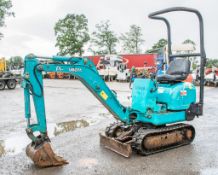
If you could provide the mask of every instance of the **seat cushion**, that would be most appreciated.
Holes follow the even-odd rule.
[[[186,58],[184,59],[176,59],[170,62],[169,66],[166,72],[166,74],[172,75],[176,75],[189,74],[190,70],[190,68],[191,62]]]
[[[161,75],[160,75],[157,77],[157,81],[160,82],[171,82],[184,81],[186,79],[187,75],[183,74],[184,75],[176,75],[163,74]]]
[[[157,77],[157,81],[160,82],[177,82],[184,81],[187,77],[189,75],[191,62],[187,59],[177,59],[170,62],[169,67],[165,74],[160,75]]]

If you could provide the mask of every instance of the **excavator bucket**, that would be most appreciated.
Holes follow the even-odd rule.
[[[56,166],[60,166],[66,164],[68,164],[68,162],[61,157],[56,155],[53,151],[49,142],[45,142],[36,148],[30,144],[26,147],[26,153],[29,158],[33,161],[35,165],[41,168],[51,167]]]
[[[98,134],[100,135],[100,144],[106,148],[115,152],[127,158],[131,156],[132,154],[132,150],[131,145],[127,143],[123,143],[111,137],[108,137],[102,134]]]

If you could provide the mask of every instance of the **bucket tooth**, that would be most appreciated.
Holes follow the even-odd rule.
[[[29,158],[33,161],[35,165],[41,168],[51,167],[56,166],[60,166],[66,164],[68,164],[68,162],[64,159],[62,157],[58,156],[54,153],[52,148],[49,142],[45,142],[43,143],[35,148],[36,147],[31,144],[29,144],[26,148],[26,153]]]
[[[132,154],[132,149],[130,144],[120,142],[115,139],[111,137],[108,137],[100,133],[99,136],[100,134],[100,144],[106,148],[115,152],[127,158],[129,158]]]

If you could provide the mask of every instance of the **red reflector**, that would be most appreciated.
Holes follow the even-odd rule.
[[[187,91],[185,90],[181,90],[180,93],[181,96],[186,96],[187,95]]]

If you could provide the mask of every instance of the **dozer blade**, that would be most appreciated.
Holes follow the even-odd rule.
[[[36,148],[30,144],[26,147],[26,153],[29,158],[33,161],[35,165],[41,168],[43,168],[55,166],[60,166],[66,164],[68,164],[68,162],[61,157],[56,155],[53,151],[49,142],[44,142]]]
[[[132,153],[132,149],[130,144],[124,143],[118,141],[113,138],[105,136],[106,135],[99,134],[100,136],[100,144],[106,148],[115,152],[123,156],[128,158],[129,157],[130,157]]]

